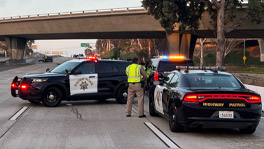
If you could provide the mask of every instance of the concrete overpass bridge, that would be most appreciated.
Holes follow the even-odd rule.
[[[170,53],[177,54],[183,54],[192,59],[195,44],[197,38],[201,37],[212,38],[216,36],[210,23],[209,15],[206,12],[203,16],[199,30],[192,34],[188,31],[180,32],[176,28],[173,34],[167,37],[165,32],[157,20],[155,20],[153,16],[148,15],[146,10],[142,8],[119,8],[117,9],[101,10],[58,13],[30,15],[4,18],[0,18],[0,40],[4,40],[7,42],[9,55],[11,59],[22,59],[25,46],[27,40],[63,39],[120,39],[143,38],[168,38],[170,50]],[[259,38],[262,56],[264,61],[264,43],[262,39],[264,39],[264,23],[256,25],[247,20],[246,22],[225,36],[228,38]],[[243,15],[244,11],[242,8],[237,16]]]

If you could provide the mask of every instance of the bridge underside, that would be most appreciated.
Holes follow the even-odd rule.
[[[216,38],[216,34],[211,30],[198,31],[194,33],[190,34],[182,33],[174,33],[168,37],[164,31],[147,31],[125,32],[105,32],[73,33],[67,33],[31,34],[16,35],[8,36],[0,36],[0,40],[5,40],[8,44],[9,58],[19,60],[23,58],[23,54],[25,45],[24,46],[26,40],[39,40],[62,39],[131,39],[140,38],[144,39],[161,38],[168,38],[169,48],[170,54],[179,54],[184,55],[192,59],[197,37],[198,38]],[[226,38],[259,38],[260,49],[261,53],[261,59],[263,62],[264,50],[263,42],[264,36],[264,30],[236,30],[226,34]]]
[[[16,34],[4,36],[0,36],[0,40],[4,41],[6,36],[7,37],[11,37],[22,38],[29,40],[42,40],[63,39],[132,39],[139,38],[144,39],[161,38],[165,38],[167,37],[165,32],[163,31],[133,31],[129,32],[90,32],[62,33],[57,33],[37,34],[21,34],[23,35]],[[226,38],[264,38],[264,30],[236,30],[226,34]],[[201,31],[197,31],[191,34],[197,36],[199,38],[216,38],[216,34],[214,31],[210,30],[203,30]],[[182,34],[190,34],[186,32]]]

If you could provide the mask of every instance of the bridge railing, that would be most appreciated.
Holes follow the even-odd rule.
[[[128,11],[132,11],[145,9],[142,7],[121,7],[123,8],[118,8],[100,9],[91,10],[75,11],[67,12],[49,13],[38,14],[26,15],[17,16],[7,17],[0,17],[0,21],[5,20],[14,20],[21,19],[32,18],[45,17],[62,16],[79,15],[85,14],[85,15],[89,14],[110,13],[118,12],[123,11],[121,12]]]

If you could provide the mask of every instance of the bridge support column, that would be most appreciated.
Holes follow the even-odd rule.
[[[258,40],[260,51],[260,61],[263,62],[264,62],[264,39],[260,39]]]
[[[9,37],[5,37],[5,40],[7,44],[8,50],[8,54],[10,59],[15,60],[19,60],[23,59],[26,43],[26,40],[22,38]]]
[[[169,54],[174,55],[183,55],[188,58],[192,59],[193,58],[193,54],[197,38],[197,36],[189,34],[172,33],[171,35],[167,36],[168,41],[169,45]]]

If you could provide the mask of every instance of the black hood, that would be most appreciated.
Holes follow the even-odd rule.
[[[24,77],[29,78],[37,78],[52,77],[65,76],[65,74],[54,73],[46,72],[47,73],[37,74],[29,74],[24,76]]]

